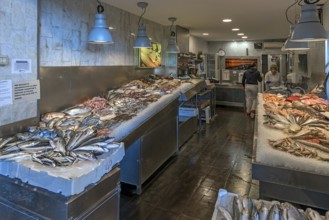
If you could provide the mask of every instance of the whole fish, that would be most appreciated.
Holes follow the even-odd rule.
[[[106,143],[111,142],[115,139],[113,138],[112,138],[104,136],[97,136],[92,138],[91,138],[82,143],[80,146],[91,145],[95,143],[102,142]]]
[[[99,146],[95,145],[92,145],[88,146],[78,147],[72,150],[75,151],[85,151],[92,152],[97,154],[101,154],[109,151],[107,150],[109,149]]]
[[[286,212],[284,212],[283,217],[284,215],[284,219],[293,220],[304,220],[304,216],[300,213],[296,207],[289,203],[286,202],[281,204],[281,208],[282,210],[286,210]]]
[[[66,116],[66,114],[62,112],[48,112],[50,113],[45,113],[41,118],[42,121],[44,122],[48,122],[54,118],[62,118]]]
[[[248,210],[248,209],[243,208],[240,218],[240,220],[249,220],[250,218],[250,214]]]
[[[52,140],[49,141],[50,145],[54,148],[54,152],[58,152],[62,154],[63,155],[65,155],[66,154],[65,143],[64,139],[60,137],[59,137],[57,138],[56,138]]]
[[[242,204],[242,202],[239,196],[235,196],[233,200],[233,219],[236,220],[240,220],[241,214],[243,209]]]
[[[217,213],[218,214],[211,219],[214,220],[232,220],[232,217],[228,211],[224,208],[218,205],[216,205]]]
[[[275,205],[274,203],[269,211],[267,218],[267,220],[281,220],[280,213],[280,209],[279,205],[275,203]]]
[[[310,208],[307,208],[305,211],[305,213],[307,216],[309,220],[323,220],[322,216],[316,211]]]
[[[0,148],[1,148],[10,143],[17,140],[18,139],[14,136],[6,138],[2,138],[1,142],[0,140]]]
[[[264,203],[263,203],[260,209],[259,214],[259,219],[262,220],[267,220],[267,218],[269,211],[267,207],[266,207]]]
[[[65,149],[69,150],[73,150],[73,149],[78,147],[83,143],[91,138],[95,137],[97,134],[93,128],[89,127],[89,128],[82,132],[81,131],[79,136],[75,139],[74,138],[74,142],[68,144],[67,148]]]
[[[19,160],[23,159],[27,159],[31,157],[31,155],[25,152],[15,152],[17,153],[4,154],[0,154],[0,161],[3,160],[14,160],[18,159]]]
[[[69,108],[68,108],[64,110],[63,111],[63,112],[72,116],[84,115],[92,111],[92,108],[91,107],[83,106],[74,106]]]
[[[242,206],[243,208],[248,210],[250,214],[251,212],[252,214],[253,207],[253,203],[251,199],[245,196],[243,197],[242,198]]]

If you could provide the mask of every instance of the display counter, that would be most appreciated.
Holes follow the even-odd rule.
[[[220,83],[216,84],[215,83],[216,89],[216,104],[219,105],[229,106],[238,107],[244,107],[245,105],[245,100],[244,89],[242,85],[240,84],[225,83],[219,84]]]
[[[315,159],[299,157],[294,156],[282,151],[276,150],[270,146],[268,139],[276,140],[288,136],[280,130],[270,128],[264,125],[264,112],[263,103],[264,103],[262,94],[259,94],[258,99],[257,117],[255,123],[254,142],[252,164],[252,175],[253,179],[259,180],[259,194],[261,198],[271,198],[323,209],[329,209],[329,190],[328,186],[329,182],[329,162],[325,161],[319,161]]]

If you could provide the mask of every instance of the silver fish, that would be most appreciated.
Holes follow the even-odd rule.
[[[22,148],[19,148],[23,151],[29,152],[40,151],[46,151],[53,150],[53,147],[49,145],[44,145],[46,146],[34,146]]]
[[[296,207],[289,203],[286,202],[281,204],[281,208],[282,210],[286,210],[286,215],[282,215],[287,218],[285,219],[292,220],[304,220],[304,216],[300,213]]]
[[[31,155],[25,152],[19,152],[15,153],[5,154],[0,154],[0,160],[9,160],[22,159],[26,159],[31,157]]]
[[[240,220],[249,220],[250,218],[250,214],[248,210],[248,209],[243,208],[240,218]]]
[[[267,217],[267,220],[281,220],[280,213],[280,209],[278,204],[273,204],[271,208]]]
[[[320,214],[316,211],[310,208],[307,208],[305,212],[309,220],[323,220],[323,219]]]
[[[83,115],[88,113],[92,111],[92,108],[91,107],[83,106],[73,106],[73,107],[65,109],[63,112],[72,116],[74,116]]]
[[[242,206],[243,208],[248,210],[250,214],[251,212],[252,214],[253,207],[253,203],[251,199],[245,196],[243,197],[242,198]]]
[[[78,147],[83,143],[89,139],[95,137],[97,134],[93,128],[89,128],[85,130],[86,131],[80,132],[82,134],[77,136],[79,137],[75,139],[74,138],[74,142],[69,144],[68,145],[66,149],[69,150],[73,150],[73,149]]]
[[[228,211],[224,208],[218,205],[216,205],[217,213],[217,214],[214,219],[213,217],[212,220],[232,220],[232,217]]]
[[[95,145],[91,145],[89,146],[78,147],[72,150],[75,151],[89,151],[94,153],[101,154],[109,151],[107,150],[109,149],[99,146]]]
[[[239,196],[235,196],[233,200],[233,219],[236,220],[240,220],[241,214],[243,209],[242,205],[242,201],[241,201]]]
[[[54,152],[58,152],[62,154],[63,155],[65,155],[66,154],[65,143],[64,139],[59,137],[57,138],[56,138],[52,140],[49,141],[50,145],[54,148]]]
[[[62,118],[66,116],[66,114],[62,112],[48,112],[50,113],[45,113],[41,118],[42,121],[47,123],[48,122],[54,118]]]
[[[6,138],[2,138],[1,142],[0,140],[0,148],[1,148],[8,144],[8,143],[12,143],[11,142],[16,140],[17,138],[13,136],[11,137]]]
[[[268,213],[269,213],[268,209],[263,202],[263,206],[262,204],[260,211],[259,212],[259,219],[262,220],[267,220]]]

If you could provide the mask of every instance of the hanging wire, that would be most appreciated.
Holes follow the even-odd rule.
[[[99,0],[96,1],[98,2],[97,11],[99,13],[103,13],[104,12],[104,8]]]
[[[146,12],[146,7],[141,8],[143,9],[143,11],[140,17],[138,22],[138,26],[140,26],[140,23],[143,16]]]
[[[288,7],[285,12],[286,20],[291,24],[293,24],[290,20],[288,16],[288,12],[290,8],[297,4],[299,0],[295,0],[295,2]]]

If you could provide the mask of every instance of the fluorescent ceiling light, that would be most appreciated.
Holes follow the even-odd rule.
[[[223,19],[222,21],[226,23],[228,22],[232,22],[232,19]]]
[[[242,36],[241,38],[245,39],[249,38],[247,36]]]
[[[243,34],[245,33],[239,33],[236,35],[241,36],[245,35]]]
[[[204,33],[201,35],[207,36],[210,34],[208,33]]]
[[[241,29],[237,28],[233,28],[232,31],[239,31]]]

